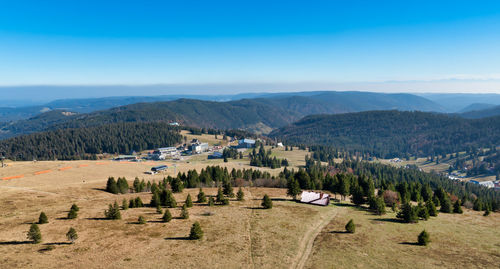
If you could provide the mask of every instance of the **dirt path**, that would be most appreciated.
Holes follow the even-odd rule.
[[[336,217],[339,208],[332,208],[327,214],[321,217],[321,221],[314,225],[309,229],[308,229],[299,243],[299,247],[297,255],[293,260],[291,264],[290,268],[296,269],[302,269],[305,265],[312,251],[315,239],[325,226],[329,224],[332,218]]]

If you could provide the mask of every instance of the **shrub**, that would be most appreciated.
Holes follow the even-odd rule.
[[[262,202],[261,206],[262,205],[264,209],[271,209],[273,205],[272,206],[272,201],[266,193],[263,198]]]
[[[115,177],[109,177],[107,183],[106,187],[106,191],[114,194],[118,194],[119,193],[119,189],[117,184],[114,178]]]
[[[428,245],[430,238],[429,234],[424,230],[419,234],[418,239],[418,244],[424,246]]]
[[[41,242],[42,238],[42,236],[39,228],[37,224],[32,224],[27,234],[27,238],[33,242],[35,244],[37,244]]]
[[[127,210],[129,208],[129,204],[125,198],[122,200],[122,208],[123,210]]]
[[[187,209],[186,205],[183,205],[181,211],[181,213],[180,218],[183,219],[188,219],[189,217],[189,213]]]
[[[192,195],[188,194],[185,202],[186,207],[189,207],[187,208],[193,207],[193,203],[191,197],[191,196]]]
[[[386,203],[386,205],[391,207],[394,205],[399,203],[399,200],[398,193],[394,191],[389,190],[385,190],[382,195],[385,203]]]
[[[213,197],[209,197],[208,204],[210,206],[214,206],[215,202],[214,198]]]
[[[163,214],[163,211],[160,205],[157,205],[156,209],[156,213],[161,214]]]
[[[135,203],[135,199],[131,198],[129,202],[129,208],[135,208],[136,207]]]
[[[116,220],[121,219],[121,213],[120,213],[118,204],[115,200],[115,202],[112,206],[112,204],[109,204],[108,208],[109,209],[104,212],[106,218],[109,219]]]
[[[168,208],[165,211],[164,216],[163,214],[162,221],[165,222],[170,222],[172,220],[172,216]]]
[[[345,226],[345,228],[346,232],[350,233],[354,233],[355,231],[355,225],[353,219],[351,219]]]
[[[146,220],[145,219],[142,215],[138,217],[138,224],[146,224]]]
[[[240,187],[237,193],[237,200],[240,201],[244,201],[244,193],[241,187]]]
[[[199,193],[197,197],[198,198],[197,202],[200,203],[205,203],[207,200],[205,194],[201,188],[200,187]]]
[[[228,198],[224,198],[222,201],[222,205],[229,205],[230,204],[230,200]]]
[[[483,216],[489,216],[490,214],[490,210],[487,208],[484,213]]]
[[[75,210],[77,213],[79,211],[79,207],[75,204],[73,204],[70,209],[71,210]]]
[[[72,210],[71,208],[67,216],[68,219],[73,219],[77,218],[78,214],[76,210],[72,208]]]
[[[136,197],[135,200],[135,207],[144,207],[144,205],[140,197]]]
[[[192,226],[190,231],[189,238],[189,239],[194,240],[198,240],[202,238],[204,233],[203,232],[199,223],[199,222],[196,221]]]
[[[48,223],[48,218],[44,212],[41,212],[39,217],[38,224],[44,224]]]
[[[66,234],[66,238],[67,237],[69,241],[71,241],[72,244],[78,239],[78,235],[76,231],[72,226]]]
[[[463,212],[463,211],[459,202],[459,200],[458,200],[454,203],[453,208],[453,213],[462,214]]]

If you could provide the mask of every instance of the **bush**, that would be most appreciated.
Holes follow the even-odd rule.
[[[146,224],[146,220],[145,219],[142,215],[138,217],[138,224]]]
[[[191,197],[191,196],[192,195],[188,194],[185,202],[186,207],[189,207],[187,208],[193,207],[193,203]]]
[[[108,208],[109,209],[104,212],[106,218],[109,219],[116,220],[121,219],[121,215],[118,204],[115,200],[115,202],[112,206],[112,204],[109,204]]]
[[[72,210],[71,208],[67,216],[68,219],[73,219],[77,218],[78,215],[77,210],[76,210],[72,208]]]
[[[353,219],[351,219],[345,226],[345,228],[346,232],[350,233],[354,233],[355,231],[355,225]]]
[[[222,205],[229,205],[230,204],[230,200],[228,198],[224,198],[222,201]]]
[[[205,194],[201,188],[200,187],[199,193],[197,197],[198,198],[197,202],[200,203],[205,203],[207,200]]]
[[[48,223],[48,218],[44,212],[41,212],[39,217],[38,224],[44,224]]]
[[[71,210],[75,210],[77,213],[79,211],[79,207],[75,204],[73,204],[70,209]]]
[[[71,227],[67,233],[66,236],[67,237],[69,241],[71,241],[72,245],[78,238],[78,235],[75,229]]]
[[[454,203],[453,208],[453,213],[462,214],[463,212],[463,211],[459,202],[459,200],[458,200]]]
[[[271,209],[273,205],[272,206],[272,201],[266,193],[263,198],[262,202],[261,206],[262,205],[264,209]]]
[[[124,210],[128,210],[129,206],[129,204],[125,198],[122,200],[122,209]]]
[[[159,214],[163,214],[163,211],[160,205],[157,205],[156,209],[156,213]]]
[[[215,202],[215,199],[213,197],[209,197],[208,204],[210,206],[214,206]]]
[[[27,238],[30,240],[35,244],[37,244],[41,242],[42,240],[42,236],[39,228],[37,224],[32,224],[27,234]]]
[[[203,236],[203,232],[199,223],[200,222],[195,222],[192,226],[191,230],[190,231],[189,239],[194,240],[198,240],[202,238]]]
[[[187,209],[186,205],[183,205],[181,211],[181,213],[180,218],[183,219],[189,219],[189,213]]]
[[[144,207],[144,205],[140,197],[136,197],[135,200],[135,207]]]
[[[119,189],[117,184],[114,178],[115,177],[109,177],[107,183],[106,187],[106,191],[114,194],[118,194],[119,193]]]
[[[428,245],[430,237],[428,233],[424,230],[419,234],[418,239],[418,244],[424,246]]]
[[[165,222],[170,222],[172,220],[172,216],[168,208],[165,211],[164,216],[163,214],[162,221]]]
[[[129,208],[135,208],[136,207],[135,203],[135,199],[131,198],[129,202]]]
[[[244,192],[243,192],[241,187],[240,187],[237,193],[237,200],[240,201],[244,201]]]

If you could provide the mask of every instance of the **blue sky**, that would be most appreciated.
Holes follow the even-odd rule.
[[[496,1],[125,1],[0,1],[0,86],[31,85],[145,85],[154,84],[177,85],[234,85],[234,91],[249,91],[248,85],[257,85],[251,90],[266,91],[267,87],[276,90],[363,90],[421,92],[425,91],[482,92],[500,92],[500,3]]]

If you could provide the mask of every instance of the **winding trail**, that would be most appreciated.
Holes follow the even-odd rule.
[[[296,256],[293,260],[291,264],[290,268],[297,269],[303,269],[312,251],[315,239],[323,229],[323,228],[327,226],[330,222],[337,214],[339,209],[337,208],[332,208],[327,214],[321,217],[321,221],[317,223],[308,229],[301,240],[299,244],[299,248]]]

